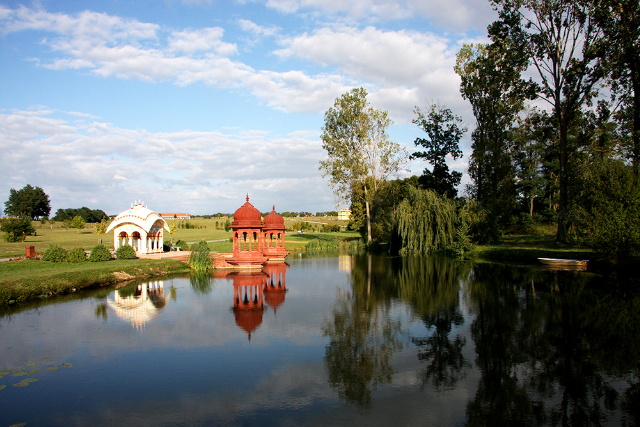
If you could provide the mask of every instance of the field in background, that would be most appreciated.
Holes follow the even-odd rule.
[[[0,258],[7,258],[24,256],[26,246],[35,246],[36,253],[42,254],[51,245],[56,244],[68,250],[75,247],[80,247],[89,250],[99,243],[103,243],[109,248],[113,248],[113,233],[100,235],[95,232],[92,224],[88,224],[81,230],[70,228],[64,228],[62,222],[53,223],[34,221],[33,224],[36,229],[36,235],[27,237],[25,242],[7,243],[3,235],[0,239]],[[175,225],[175,230],[173,234],[166,233],[164,239],[167,244],[176,243],[179,239],[190,243],[203,240],[208,241],[212,251],[223,252],[229,252],[233,249],[230,242],[231,232],[224,230],[226,220],[221,218],[194,218],[189,220],[167,220],[170,226]],[[285,218],[285,225],[288,229],[286,238],[288,250],[302,250],[311,239],[322,239],[323,234],[331,240],[342,237],[350,239],[359,235],[353,232],[325,233],[321,232],[323,224],[342,226],[342,230],[346,229],[347,221],[339,220],[335,217],[300,217],[298,218]],[[297,230],[291,231],[294,225],[303,223],[310,228],[299,234]]]

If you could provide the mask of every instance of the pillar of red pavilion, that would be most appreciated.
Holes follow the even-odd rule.
[[[273,206],[272,211],[264,217],[263,232],[264,255],[268,257],[270,262],[284,261],[284,258],[290,253],[286,251],[285,240],[285,231],[284,218],[275,211],[275,206]]]

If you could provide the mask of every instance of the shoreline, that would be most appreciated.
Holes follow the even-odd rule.
[[[80,290],[99,288],[137,280],[149,279],[173,273],[188,272],[189,268],[184,262],[173,259],[153,260],[137,259],[135,260],[117,260],[94,263],[55,263],[34,260],[10,261],[0,263],[0,305],[9,305],[62,295],[76,292]]]

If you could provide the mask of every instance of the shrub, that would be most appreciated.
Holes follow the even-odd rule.
[[[124,245],[119,247],[116,251],[116,258],[120,260],[123,260],[136,259],[137,257],[136,253],[132,246],[128,245]]]
[[[322,227],[322,231],[325,232],[339,232],[340,230],[340,226],[336,224],[323,224]]]
[[[65,262],[67,259],[67,251],[59,245],[50,245],[43,255],[43,261],[58,262]]]
[[[87,259],[85,251],[85,249],[80,247],[75,247],[70,250],[67,254],[67,262],[76,263],[81,262],[85,262]]]
[[[99,262],[112,260],[112,256],[110,252],[107,247],[102,244],[97,244],[91,251],[89,258],[89,262]]]
[[[178,240],[177,242],[173,244],[173,247],[176,247],[180,249],[178,250],[184,251],[189,250],[189,246],[187,242],[183,240]]]
[[[198,272],[208,272],[213,268],[213,264],[210,256],[210,252],[208,244],[206,241],[201,241],[193,245],[191,249],[191,253],[189,259],[189,264],[192,269]]]

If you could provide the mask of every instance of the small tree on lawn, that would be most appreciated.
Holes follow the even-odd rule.
[[[0,220],[0,230],[7,233],[5,237],[8,242],[15,242],[24,241],[27,235],[32,235],[35,231],[30,219],[27,216],[22,218],[8,218]]]

